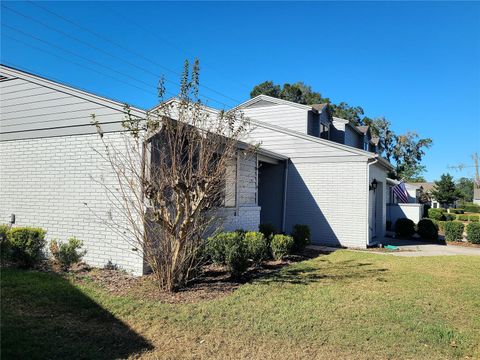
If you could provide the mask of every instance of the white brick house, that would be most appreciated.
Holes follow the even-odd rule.
[[[14,226],[38,226],[46,229],[48,239],[56,238],[62,240],[73,235],[84,241],[87,250],[86,261],[95,266],[103,266],[109,261],[136,274],[144,273],[144,263],[139,251],[109,229],[99,220],[98,215],[112,214],[113,210],[104,189],[95,179],[101,178],[103,183],[114,182],[113,175],[95,149],[101,150],[101,143],[94,127],[89,123],[94,112],[109,141],[121,141],[123,104],[8,67],[1,65],[0,180],[0,223],[8,223],[15,216]],[[313,243],[358,247],[365,247],[383,236],[385,229],[386,173],[390,165],[373,153],[328,140],[331,121],[325,106],[307,106],[261,96],[238,106],[256,127],[245,142],[261,143],[261,151],[248,156],[239,150],[234,175],[229,178],[236,199],[225,209],[225,228],[255,230],[262,221],[272,223],[280,231],[290,232],[295,223],[310,225]],[[133,115],[144,116],[145,110],[132,108]],[[374,178],[377,185],[376,190],[370,190]]]

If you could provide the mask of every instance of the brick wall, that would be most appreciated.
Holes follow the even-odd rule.
[[[38,226],[47,230],[47,238],[64,241],[69,237],[74,236],[84,241],[84,246],[87,251],[85,261],[94,266],[102,267],[109,261],[134,274],[142,274],[143,262],[139,251],[134,251],[134,245],[107,227],[103,221],[111,215],[117,218],[104,186],[98,183],[109,184],[114,188],[116,181],[109,166],[93,149],[103,150],[98,134],[85,135],[45,138],[0,142],[0,222],[7,223],[12,213],[16,215],[16,226]],[[105,138],[113,143],[122,144],[123,138],[119,133],[105,134]]]

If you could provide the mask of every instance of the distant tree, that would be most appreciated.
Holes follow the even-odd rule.
[[[431,147],[432,143],[432,139],[428,138],[420,138],[416,132],[409,132],[399,135],[395,134],[391,129],[391,124],[385,117],[371,118],[365,116],[363,108],[359,106],[351,106],[345,102],[334,104],[327,98],[323,98],[319,92],[313,91],[311,87],[302,82],[297,82],[293,84],[286,83],[282,86],[275,84],[271,81],[266,81],[255,86],[250,94],[251,98],[263,94],[302,104],[328,103],[330,107],[332,115],[349,121],[355,125],[366,125],[370,127],[373,135],[379,137],[378,149],[380,154],[395,166],[395,171],[390,174],[391,177],[408,181],[421,181],[425,179],[421,176],[425,170],[425,166],[421,165],[422,158],[425,154],[425,150]]]
[[[252,98],[262,94],[278,98],[280,98],[281,88],[279,85],[275,85],[272,81],[266,81],[264,82],[259,84],[254,87],[250,93],[250,97]]]
[[[341,102],[338,104],[331,104],[332,112],[333,116],[341,118],[349,121],[355,125],[362,125],[364,124],[362,116],[364,115],[364,111],[362,107],[358,106],[351,106],[345,102]]]
[[[451,204],[459,199],[459,192],[456,187],[451,175],[447,173],[448,174],[442,174],[440,180],[435,182],[434,187],[431,192],[432,196],[442,205],[440,206],[445,206]]]
[[[464,201],[467,202],[471,202],[473,201],[474,189],[474,180],[469,178],[463,177],[459,179],[458,179],[456,183],[456,188],[458,189],[460,198]]]

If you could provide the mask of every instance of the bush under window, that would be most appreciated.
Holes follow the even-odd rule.
[[[445,239],[448,241],[462,241],[463,238],[464,224],[460,222],[456,221],[445,222]]]
[[[415,223],[411,220],[407,218],[399,218],[395,223],[395,231],[397,235],[398,236],[404,238],[411,238],[412,236],[415,232]]]
[[[480,244],[480,223],[471,223],[466,226],[467,240],[471,243],[476,244]]]

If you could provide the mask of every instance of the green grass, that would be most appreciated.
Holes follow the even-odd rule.
[[[458,256],[409,258],[348,251],[338,251],[330,255],[292,265],[273,275],[242,286],[231,295],[223,299],[192,304],[163,304],[150,300],[109,295],[92,283],[76,284],[57,275],[11,270],[2,270],[2,358],[100,358],[109,359],[140,356],[146,358],[289,358],[421,359],[480,358],[480,258]]]

